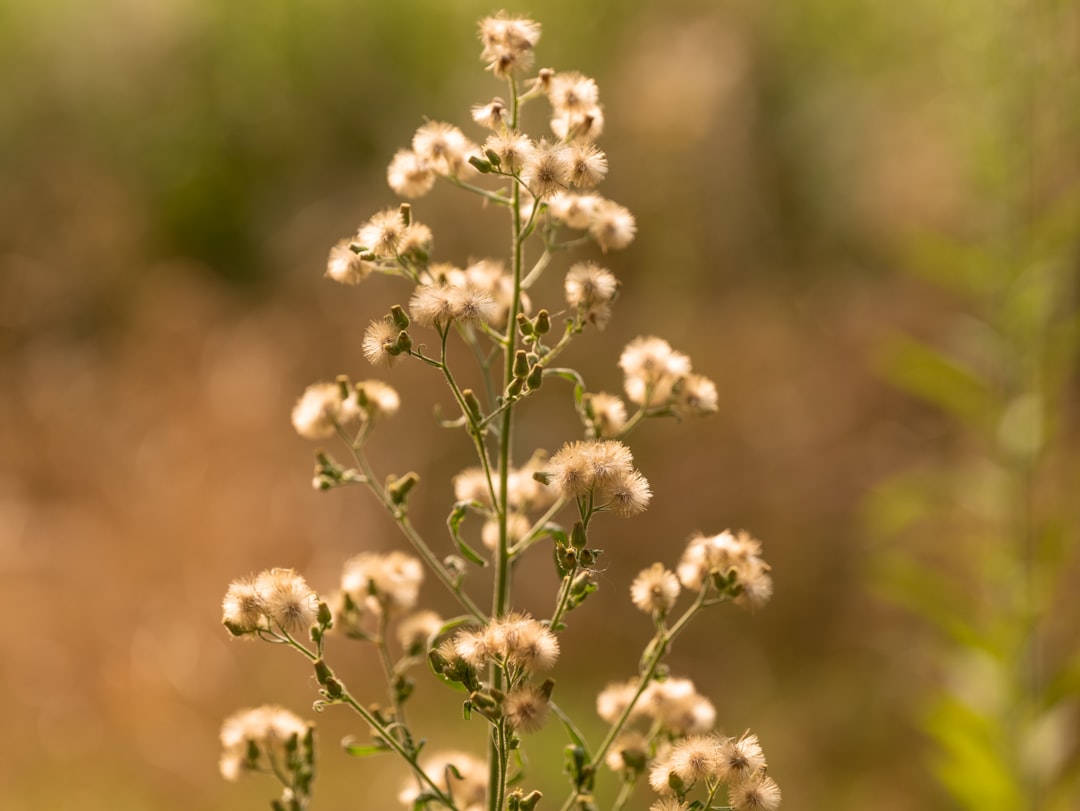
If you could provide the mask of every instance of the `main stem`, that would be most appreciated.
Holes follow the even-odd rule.
[[[509,403],[501,418],[501,428],[498,435],[498,469],[499,483],[497,507],[499,526],[499,541],[495,551],[495,579],[493,590],[491,616],[495,619],[505,616],[510,608],[510,563],[508,526],[509,512],[509,496],[508,487],[513,435],[513,405]],[[511,270],[513,282],[513,291],[507,319],[503,382],[504,390],[513,380],[513,366],[517,340],[516,321],[520,308],[523,249],[520,186],[514,182],[511,193]],[[506,738],[501,724],[489,742],[489,774],[488,811],[501,811],[505,802],[505,782],[509,755]],[[516,82],[512,76],[508,79],[511,101],[511,129],[517,128],[518,98]],[[491,687],[500,690],[504,688],[502,672],[497,666],[491,665]]]

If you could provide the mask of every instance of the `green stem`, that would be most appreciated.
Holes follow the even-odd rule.
[[[396,523],[417,552],[440,581],[455,597],[461,606],[471,615],[482,623],[486,621],[486,617],[480,609],[453,579],[442,563],[402,512],[399,506],[392,503],[383,488],[374,483],[378,480],[366,457],[357,443],[346,440],[357,464],[367,481],[370,489]]]
[[[633,696],[612,726],[591,759],[589,764],[594,770],[602,762],[611,746],[629,719],[638,702],[653,679],[659,666],[671,643],[697,613],[706,603],[708,588],[703,588],[694,602],[678,620],[670,628],[661,630],[651,644],[651,653],[642,673],[638,686]],[[573,791],[562,807],[562,811],[570,811],[578,795]]]
[[[535,522],[527,534],[515,545],[509,549],[509,554],[512,560],[529,548],[540,536],[543,529],[547,524],[566,504],[566,497],[560,496],[559,498],[545,514]]]
[[[549,627],[553,631],[557,630],[562,616],[565,614],[573,584],[573,580],[579,568],[576,563],[568,574],[564,576],[555,612],[549,622]]]
[[[512,447],[513,407],[509,407],[503,412],[498,437],[498,468],[499,482],[498,499],[494,501],[499,525],[499,538],[495,549],[494,582],[492,592],[492,617],[502,617],[508,612],[510,604],[510,565],[508,524],[509,514],[508,482]],[[507,330],[504,348],[504,389],[513,379],[513,366],[517,334],[516,320],[520,307],[523,249],[520,216],[521,205],[520,184],[513,183],[511,189],[510,209],[511,221],[511,270],[513,285],[510,307],[507,317]],[[488,811],[501,811],[504,802],[507,753],[507,742],[503,733],[491,736],[488,754],[489,766]],[[516,130],[518,115],[518,91],[515,77],[509,76],[508,82],[511,104],[510,128]],[[503,689],[503,674],[493,663],[489,672],[492,688]]]

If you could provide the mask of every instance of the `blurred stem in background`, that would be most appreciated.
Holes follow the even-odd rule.
[[[965,235],[919,239],[910,268],[937,288],[955,310],[931,345],[907,336],[893,338],[879,353],[880,370],[897,386],[940,408],[950,419],[949,444],[934,462],[883,481],[869,500],[869,516],[878,536],[896,540],[878,557],[880,590],[935,625],[944,638],[922,722],[936,746],[931,768],[960,808],[988,811],[1022,808],[1040,811],[1075,809],[1078,765],[1076,730],[1080,680],[1077,615],[1069,599],[1069,565],[1076,563],[1078,468],[1075,447],[1080,191],[1075,174],[1077,66],[1066,33],[1075,10],[1056,0],[989,5],[962,34],[977,57],[982,87],[971,87],[974,116],[968,139],[969,176],[984,205],[982,220],[968,223]]]

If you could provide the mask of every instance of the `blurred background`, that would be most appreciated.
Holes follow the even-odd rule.
[[[1065,2],[750,0],[553,0],[505,5],[544,24],[537,64],[594,75],[604,104],[610,174],[600,191],[634,211],[640,234],[629,250],[603,258],[624,284],[615,317],[605,332],[584,337],[567,357],[595,390],[619,390],[618,353],[637,334],[662,334],[720,387],[720,413],[707,421],[649,424],[634,436],[634,454],[657,495],[643,519],[598,525],[606,563],[598,594],[570,620],[557,693],[598,738],[592,698],[607,682],[631,676],[650,624],[627,603],[628,580],[656,558],[673,565],[691,531],[746,527],[763,540],[776,580],[775,600],[758,615],[719,609],[677,642],[670,664],[713,699],[726,732],[757,731],[789,809],[1077,808],[1077,585],[1077,213],[1080,8]],[[219,722],[235,708],[276,701],[309,718],[316,690],[305,662],[269,645],[230,643],[220,625],[220,600],[230,580],[274,565],[299,568],[317,590],[335,588],[343,559],[361,550],[399,547],[393,526],[361,491],[312,492],[312,446],[292,433],[288,412],[306,384],[342,373],[371,376],[359,350],[365,324],[408,293],[384,278],[346,289],[321,278],[328,247],[393,200],[384,167],[425,118],[455,122],[479,139],[467,109],[503,91],[479,63],[475,21],[497,8],[474,0],[265,0],[249,4],[208,0],[5,0],[0,22],[0,591],[27,615],[9,618],[0,663],[4,708],[0,777],[4,809],[262,808],[277,789],[262,777],[226,784],[217,773]],[[372,446],[379,470],[421,472],[414,519],[433,538],[443,538],[451,475],[468,462],[468,446],[432,419],[427,370],[406,365],[379,374],[403,392],[404,412]],[[349,760],[335,743],[360,726],[337,707],[319,719],[323,753],[318,808],[389,807],[405,772],[389,760]],[[503,219],[442,186],[413,207],[436,234],[436,258],[453,262],[502,253]],[[556,448],[577,430],[568,391],[548,391],[524,414],[522,446]],[[462,729],[457,696],[425,683],[415,701],[432,713],[431,743],[483,746],[479,721]],[[368,651],[341,649],[339,669],[356,695],[381,697]],[[519,593],[538,612],[548,605],[555,578],[542,553]],[[538,766],[538,783],[560,798],[559,757]],[[536,303],[556,302],[561,274],[554,268]],[[431,582],[424,589],[434,606],[452,610]]]

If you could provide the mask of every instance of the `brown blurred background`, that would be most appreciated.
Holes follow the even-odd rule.
[[[230,579],[276,565],[300,568],[317,589],[332,589],[347,555],[399,545],[391,524],[360,491],[312,492],[310,445],[290,431],[288,412],[306,383],[336,375],[370,376],[358,348],[367,321],[407,294],[384,278],[347,290],[321,278],[327,248],[392,199],[384,166],[425,117],[458,123],[479,138],[466,110],[503,90],[479,65],[474,21],[495,8],[480,2],[137,0],[7,0],[0,14],[0,590],[12,606],[0,662],[6,733],[0,739],[0,805],[8,809],[262,808],[275,789],[260,778],[227,785],[216,772],[218,724],[232,709],[273,700],[307,716],[316,689],[300,658],[266,645],[230,643],[220,625],[220,599]],[[863,519],[867,495],[886,477],[937,454],[955,432],[949,421],[891,388],[874,372],[875,347],[901,329],[934,337],[963,307],[906,271],[922,236],[979,233],[1000,214],[992,190],[1011,139],[1051,119],[1055,132],[1075,133],[1075,75],[1076,9],[1063,4],[954,2],[554,0],[506,5],[544,23],[538,63],[595,75],[605,104],[610,174],[601,191],[637,214],[638,241],[604,260],[623,281],[623,295],[607,332],[585,336],[568,356],[595,389],[617,390],[620,347],[638,334],[662,334],[720,386],[720,413],[706,422],[649,424],[635,436],[634,451],[657,496],[643,519],[599,525],[607,560],[599,594],[571,619],[558,691],[596,736],[591,697],[609,680],[629,677],[650,626],[625,600],[629,578],[657,558],[673,564],[690,532],[747,527],[763,540],[777,580],[775,601],[757,616],[719,609],[677,643],[671,665],[713,698],[727,732],[758,731],[790,809],[909,811],[949,806],[927,770],[919,700],[934,672],[930,634],[871,588],[877,546]],[[426,370],[405,365],[381,376],[402,390],[405,409],[372,451],[381,470],[421,472],[416,522],[441,540],[451,475],[469,459],[462,437],[439,430],[431,416]],[[369,798],[392,795],[403,775],[388,761],[348,761],[335,742],[358,727],[342,710],[325,713],[318,808],[390,807]],[[502,219],[441,187],[414,207],[435,232],[437,258],[455,262],[501,252]],[[556,447],[577,430],[568,391],[547,391],[523,416],[521,447]],[[1009,66],[1030,49],[1029,13],[1057,36],[1047,53],[1066,55],[1051,89],[1021,83]],[[431,683],[416,699],[446,721],[432,725],[431,740],[457,742],[458,699]],[[350,687],[379,697],[366,651],[342,651]],[[554,581],[541,554],[538,585],[522,587],[522,599],[542,610]],[[1052,139],[1061,187],[1076,180],[1073,145]],[[558,270],[537,297],[540,304],[558,295]],[[558,757],[539,771],[555,791]],[[433,583],[424,593],[450,611]]]

